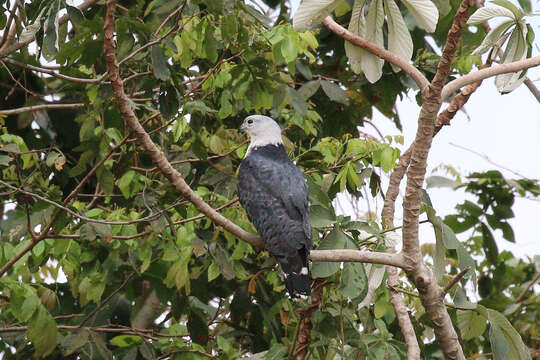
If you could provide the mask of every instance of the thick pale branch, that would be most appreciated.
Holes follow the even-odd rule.
[[[462,0],[462,2],[456,13],[451,27],[448,33],[447,39],[443,49],[442,55],[437,67],[437,71],[431,83],[435,92],[432,96],[438,96],[441,89],[442,89],[447,76],[451,69],[451,63],[455,56],[460,39],[461,41],[462,30],[466,23],[468,18],[469,9],[472,4],[473,0]]]
[[[400,254],[387,253],[367,251],[344,249],[335,249],[331,250],[311,250],[310,260],[314,261],[337,262],[358,262],[380,264],[393,266],[401,268],[405,266],[403,259]]]
[[[391,52],[377,46],[354,34],[335,22],[329,15],[328,17],[323,20],[323,24],[330,30],[351,43],[364,49],[387,61],[403,70],[406,73],[413,79],[421,90],[424,90],[429,83],[425,76],[416,68],[408,62],[399,57]]]
[[[462,87],[469,84],[502,74],[525,70],[529,68],[539,66],[540,64],[540,55],[531,58],[505,64],[502,64],[479,70],[475,72],[465,75],[446,84],[443,89],[441,95],[442,100],[446,99],[453,93]]]
[[[434,80],[423,93],[423,102],[418,121],[418,128],[415,139],[412,145],[412,154],[407,176],[406,193],[403,202],[403,244],[402,255],[405,261],[405,270],[409,279],[415,284],[421,296],[421,301],[432,323],[436,338],[446,359],[457,360],[466,360],[459,340],[443,301],[442,290],[438,285],[432,272],[423,262],[419,244],[419,217],[421,205],[421,191],[425,177],[428,156],[434,133],[436,117],[441,105],[441,92],[461,37],[461,31],[467,20],[471,0],[463,0],[456,14],[447,38]]]
[[[395,290],[399,283],[398,269],[394,267],[387,267],[388,275],[387,283],[389,288],[390,300],[394,308],[401,332],[403,335],[408,348],[407,355],[408,360],[415,360],[420,359],[420,350],[414,329],[406,306],[402,294]]]
[[[0,50],[0,59],[1,59],[20,49],[29,44],[35,40],[35,35],[33,36],[28,36],[28,38],[23,41],[19,41],[11,45]],[[97,0],[87,0],[77,7],[79,10],[84,11],[89,8],[93,5],[99,1]],[[65,24],[69,20],[69,16],[70,15],[66,14],[59,18],[59,25]]]

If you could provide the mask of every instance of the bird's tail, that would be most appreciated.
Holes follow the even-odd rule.
[[[290,296],[294,300],[300,300],[307,299],[311,294],[311,290],[310,285],[311,279],[306,267],[302,268],[307,270],[299,273],[292,272],[286,275],[285,280],[285,284]]]
[[[292,300],[300,300],[307,299],[311,294],[311,286],[310,288],[311,278],[308,265],[309,250],[304,247],[302,247],[294,256],[283,261],[279,261],[281,265],[284,275],[284,281],[289,294]]]

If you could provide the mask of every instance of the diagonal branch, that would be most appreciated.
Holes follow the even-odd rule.
[[[451,63],[455,56],[460,39],[461,41],[462,30],[466,23],[468,18],[470,6],[471,6],[474,0],[463,0],[457,11],[450,29],[448,33],[447,39],[443,49],[442,54],[437,67],[437,71],[431,83],[438,96],[443,86],[445,81],[451,69]]]
[[[115,26],[114,21],[114,14],[116,3],[114,0],[108,0],[104,28],[105,33],[104,38],[104,50],[107,67],[107,71],[110,79],[114,94],[118,103],[118,109],[123,118],[136,136],[139,142],[148,153],[151,158],[158,168],[174,187],[202,213],[209,217],[215,223],[221,226],[228,231],[258,248],[262,248],[263,244],[260,238],[244,230],[217,212],[209,205],[195,192],[188,185],[177,170],[173,168],[163,153],[155,144],[139,122],[130,105],[129,100],[123,89],[123,82],[119,75],[119,67],[115,52],[114,33]]]
[[[498,75],[508,73],[515,72],[538,66],[540,65],[540,55],[527,59],[517,61],[505,64],[502,64],[479,70],[465,75],[446,84],[443,89],[441,95],[442,100],[444,100],[450,96],[453,92],[466,85]]]
[[[323,20],[323,24],[330,30],[339,36],[355,45],[360,47],[370,52],[392,64],[400,68],[411,77],[422,91],[429,85],[429,83],[425,76],[415,67],[408,62],[402,59],[398,56],[389,51],[379,47],[371,43],[359,36],[354,34],[335,22],[329,15]]]

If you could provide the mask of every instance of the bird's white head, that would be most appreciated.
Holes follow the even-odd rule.
[[[250,137],[250,144],[246,153],[246,157],[250,153],[253,148],[272,144],[273,145],[283,144],[280,127],[272,118],[262,115],[253,115],[246,117],[239,130],[246,132]]]

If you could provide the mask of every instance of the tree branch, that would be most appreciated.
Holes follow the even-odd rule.
[[[399,282],[398,270],[394,267],[387,267],[388,274],[387,283],[389,287],[390,300],[394,308],[401,332],[403,334],[408,350],[407,354],[408,360],[416,360],[421,358],[420,354],[420,350],[414,329],[406,306],[402,295],[393,288],[398,286]]]
[[[445,81],[451,69],[451,63],[455,56],[459,42],[460,42],[463,28],[467,21],[469,13],[469,9],[474,0],[462,0],[461,4],[457,11],[447,37],[446,43],[445,43],[441,57],[437,66],[437,71],[431,83],[438,96],[443,86]]]
[[[86,105],[83,103],[74,103],[70,104],[44,104],[31,106],[12,109],[4,110],[0,110],[0,114],[7,115],[13,115],[22,113],[35,111],[47,109],[67,109],[84,107]]]
[[[537,100],[539,103],[540,101],[540,90],[538,89],[530,78],[526,77],[524,81],[525,86],[526,85]]]
[[[62,210],[77,218],[78,218],[87,222],[104,224],[111,225],[125,225],[137,223],[142,222],[150,222],[155,220],[161,216],[165,212],[178,205],[182,201],[179,200],[173,204],[163,209],[158,212],[139,219],[124,221],[113,221],[101,220],[89,218],[74,211],[64,206],[46,198],[39,195],[14,186],[1,180],[0,179],[0,184],[11,189],[26,195],[30,196],[54,206],[61,210]]]
[[[1,59],[29,44],[35,40],[35,35],[29,37],[23,41],[19,41],[7,47],[0,49],[0,59]],[[84,11],[94,5],[99,0],[87,0],[77,7],[80,11]],[[69,20],[69,16],[70,15],[66,14],[59,18],[59,25],[65,24]]]
[[[195,192],[188,185],[177,170],[173,168],[163,153],[155,144],[139,122],[136,116],[130,106],[128,98],[123,89],[123,82],[119,75],[119,67],[115,52],[114,35],[114,13],[116,2],[113,0],[108,0],[104,28],[105,33],[104,38],[104,50],[107,67],[107,71],[118,105],[119,111],[126,122],[135,134],[139,142],[148,153],[158,168],[174,187],[202,213],[209,217],[215,223],[221,226],[226,230],[249,243],[258,248],[262,248],[263,244],[260,238],[244,230],[217,212],[209,205]]]
[[[330,30],[351,43],[364,49],[400,68],[413,79],[422,91],[429,85],[427,78],[416,68],[412,65],[391,52],[377,46],[354,34],[335,22],[329,15],[323,20],[323,24]]]
[[[406,265],[401,255],[397,254],[377,252],[345,249],[333,249],[331,250],[311,250],[310,257],[311,261],[340,262],[356,262],[380,264],[393,266],[401,268],[404,268]]]
[[[529,68],[539,66],[540,64],[540,54],[534,57],[505,64],[501,64],[473,72],[451,81],[444,86],[441,95],[442,100],[447,99],[453,92],[466,85],[498,75],[525,70]]]

